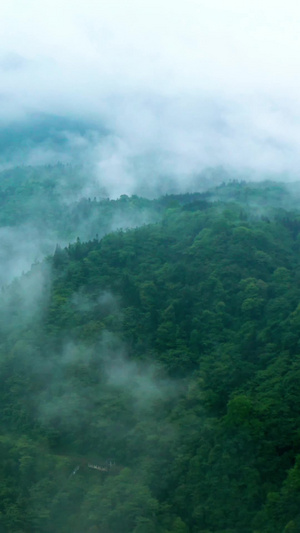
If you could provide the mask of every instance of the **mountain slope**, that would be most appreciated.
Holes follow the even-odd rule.
[[[266,533],[297,530],[299,519],[298,507],[300,398],[297,378],[300,368],[298,324],[300,288],[298,215],[282,211],[262,216],[237,204],[208,203],[201,200],[181,206],[180,196],[166,211],[161,222],[128,231],[119,231],[86,243],[77,242],[64,249],[58,248],[54,254],[4,291],[0,310],[1,350],[2,501],[2,522],[8,531],[58,531],[157,532]],[[97,464],[103,471],[90,468]]]

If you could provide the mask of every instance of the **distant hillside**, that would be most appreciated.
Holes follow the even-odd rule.
[[[98,238],[116,229],[137,227],[160,220],[165,210],[172,206],[187,205],[187,209],[198,209],[196,202],[236,202],[244,209],[250,208],[253,216],[274,216],[275,210],[280,217],[280,210],[298,210],[299,202],[299,187],[295,184],[286,184],[268,181],[259,183],[248,183],[232,177],[221,169],[208,169],[194,179],[194,191],[202,191],[183,194],[170,194],[146,199],[136,195],[130,197],[123,195],[118,199],[108,199],[100,179],[96,180],[89,171],[78,165],[66,165],[59,164],[44,166],[20,166],[0,172],[0,266],[0,286],[7,284],[22,273],[28,271],[32,264],[48,254],[52,254],[57,245],[65,246],[79,238],[83,241]]]

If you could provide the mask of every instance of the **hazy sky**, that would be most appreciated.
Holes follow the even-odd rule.
[[[110,135],[101,141],[95,139],[88,154],[102,179],[112,182],[114,192],[131,192],[138,174],[143,176],[150,167],[156,173],[187,176],[210,165],[224,165],[261,171],[298,173],[300,162],[300,7],[298,1],[255,0],[244,2],[237,0],[156,0],[60,1],[4,0],[0,8],[0,103],[0,119],[5,125],[35,113],[51,113],[90,121],[108,128]],[[85,136],[68,132],[70,145],[81,148],[87,142]]]

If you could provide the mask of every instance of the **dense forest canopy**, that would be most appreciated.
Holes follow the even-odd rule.
[[[78,187],[71,199],[60,176],[75,172],[71,167],[35,168],[19,168],[2,173],[0,187],[0,229],[4,232],[39,226],[43,235],[52,236],[46,258],[33,264],[31,269],[2,288],[0,308],[0,429],[0,468],[1,472],[0,531],[11,533],[210,533],[297,533],[300,529],[300,354],[299,335],[300,313],[300,220],[298,186],[272,182],[254,183],[231,181],[205,191],[150,199],[124,195],[118,199],[81,197],[82,181],[78,170]]]

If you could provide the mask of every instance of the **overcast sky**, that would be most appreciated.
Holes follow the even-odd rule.
[[[113,193],[133,192],[137,176],[145,174],[145,165],[156,173],[188,176],[208,166],[222,165],[240,169],[251,169],[261,172],[286,172],[299,176],[300,160],[300,4],[296,1],[242,0],[78,0],[41,0],[3,0],[0,9],[0,119],[5,126],[36,113],[50,113],[89,121],[106,127],[111,134],[103,141],[96,139],[88,153],[101,177],[114,184]],[[90,138],[69,132],[69,143],[79,147],[91,143]]]

